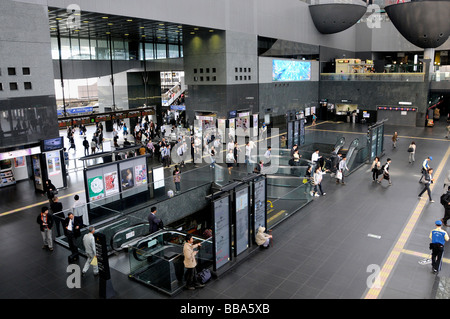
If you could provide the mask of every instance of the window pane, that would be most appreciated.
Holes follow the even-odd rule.
[[[167,58],[166,53],[166,44],[157,43],[157,59],[163,59]]]
[[[169,45],[169,58],[177,58],[179,57],[178,46],[179,45]]]

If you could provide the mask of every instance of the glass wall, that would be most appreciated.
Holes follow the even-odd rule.
[[[130,41],[125,39],[112,39],[110,42],[107,37],[99,38],[61,37],[61,58],[64,60],[109,60],[112,51],[112,60],[127,60],[131,59],[129,52]],[[172,58],[177,58],[182,57],[182,47],[178,44],[154,43],[149,42],[145,44],[145,59],[148,60]],[[51,47],[52,57],[55,61],[59,59],[58,41],[57,37],[51,37]],[[144,60],[144,53],[142,49],[142,44],[139,44],[139,59]]]

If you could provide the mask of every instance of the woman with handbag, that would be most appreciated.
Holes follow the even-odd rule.
[[[414,141],[412,141],[408,148],[409,158],[409,162],[410,164],[415,162],[415,157],[416,145]]]
[[[371,167],[373,182],[375,182],[378,178],[381,173],[381,163],[379,157],[375,157],[374,161],[373,162]]]

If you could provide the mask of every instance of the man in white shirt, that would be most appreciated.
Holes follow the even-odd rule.
[[[347,170],[347,171],[349,170],[346,163],[346,156],[343,156],[342,160],[339,162],[338,169],[342,174],[341,182],[344,186],[344,171]],[[336,183],[339,183],[339,179],[338,180],[337,178]]]
[[[84,276],[88,270],[91,264],[92,260],[96,257],[96,253],[95,240],[93,235],[95,231],[94,227],[90,226],[89,228],[89,232],[83,236],[83,243],[87,257],[87,259],[82,271],[82,275]],[[93,268],[94,276],[97,276],[99,273],[98,265],[94,263]]]
[[[319,155],[319,151],[318,149],[312,154],[311,158],[313,169],[312,171],[315,171],[315,168],[318,164],[318,160],[322,157],[320,156]]]

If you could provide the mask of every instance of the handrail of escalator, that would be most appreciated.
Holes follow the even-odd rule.
[[[120,230],[114,234],[111,238],[110,245],[113,250],[118,252],[124,249],[124,244],[129,243],[131,243],[147,235],[148,235],[149,225],[149,223],[139,223],[127,228]],[[116,247],[116,238],[124,233],[128,234],[132,234],[132,236],[128,237],[125,242],[121,243],[120,247]],[[134,231],[135,231],[137,227],[147,227],[144,229],[148,230],[143,234],[139,234],[135,237]]]

